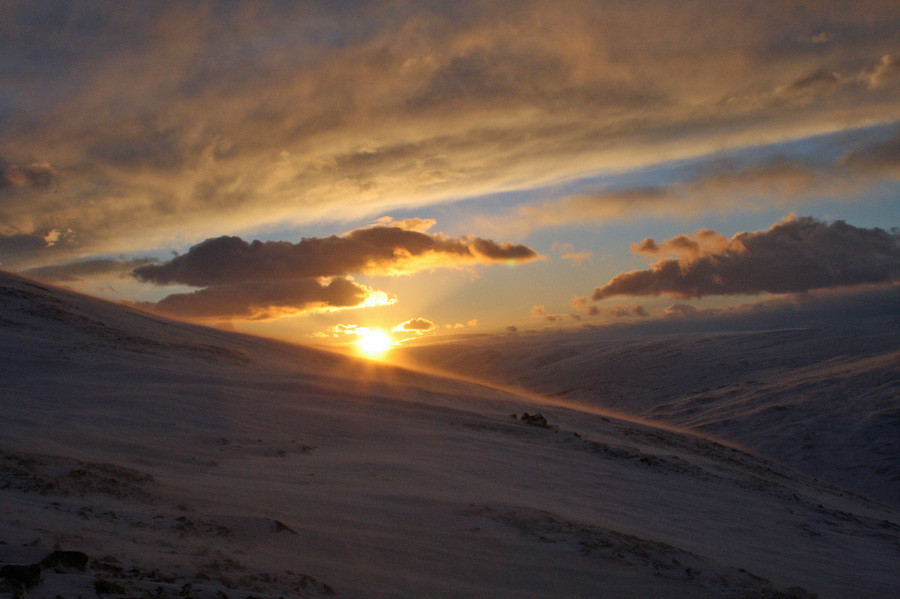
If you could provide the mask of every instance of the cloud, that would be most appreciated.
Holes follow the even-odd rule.
[[[570,302],[571,306],[578,312],[582,312],[591,317],[612,318],[620,319],[637,317],[640,318],[645,318],[649,316],[647,310],[641,305],[636,304],[601,307],[591,303],[591,298],[587,297],[575,297]]]
[[[648,186],[620,189],[592,189],[537,204],[520,206],[511,218],[515,228],[529,230],[536,227],[559,226],[575,223],[604,223],[651,215],[657,218],[690,216],[711,212],[728,213],[736,211],[757,210],[773,205],[780,206],[795,198],[805,196],[819,188],[827,188],[831,193],[850,188],[850,182],[836,183],[833,176],[823,172],[820,166],[776,158],[756,164],[738,167],[727,163],[713,163],[703,171],[687,179],[657,186]]]
[[[686,258],[695,258],[704,253],[709,253],[713,251],[721,251],[727,249],[730,240],[710,229],[700,229],[694,234],[694,238],[686,235],[678,235],[659,244],[652,238],[646,238],[638,244],[630,244],[631,252],[650,256],[667,255],[673,255]]]
[[[0,264],[9,269],[16,269],[29,262],[36,259],[51,260],[66,255],[67,251],[77,248],[80,244],[80,240],[69,230],[51,229],[36,230],[29,233],[22,233],[13,231],[6,233],[2,230],[6,228],[0,221]]]
[[[10,164],[4,165],[0,163],[0,189],[7,187],[28,187],[36,189],[49,189],[58,181],[59,173],[50,164],[45,162],[22,165]]]
[[[853,322],[860,325],[867,320],[886,333],[893,330],[900,315],[900,284],[881,284],[817,290],[781,295],[757,301],[722,307],[704,307],[683,303],[672,304],[664,310],[662,319],[647,320],[640,326],[653,327],[661,325],[687,326],[694,331],[706,328],[717,330],[744,330],[831,326],[838,322]]]
[[[18,233],[9,235],[0,235],[0,257],[6,258],[8,255],[15,256],[28,253],[35,253],[48,246],[44,235],[38,234],[24,234]]]
[[[670,318],[693,318],[698,312],[698,308],[692,305],[679,303],[668,306],[664,311],[664,316]]]
[[[143,305],[171,314],[194,318],[266,319],[306,311],[391,304],[386,295],[346,279],[350,274],[403,275],[434,268],[451,268],[502,261],[519,263],[537,259],[540,255],[525,246],[471,237],[450,237],[439,234],[432,235],[394,226],[376,226],[351,231],[340,237],[305,238],[298,242],[252,241],[226,236],[208,239],[164,263],[140,265],[132,271],[138,280],[160,285],[181,284],[206,288],[192,293],[172,295],[157,303]],[[420,228],[425,221],[412,219],[406,222]],[[325,284],[322,278],[334,278]]]
[[[21,235],[54,228],[73,230],[89,250],[102,255],[155,248],[170,238],[200,239],[275,224],[367,219],[392,209],[411,209],[505,191],[525,189],[677,159],[900,119],[894,90],[900,8],[892,1],[818,3],[797,11],[782,3],[736,2],[710,10],[710,5],[573,2],[564,9],[536,1],[487,3],[404,3],[385,11],[380,3],[267,3],[263,5],[158,2],[148,6],[25,2],[4,8],[0,36],[5,40],[0,140],[4,156],[2,195],[31,193],[28,202],[0,202],[0,216]],[[778,86],[794,91],[771,101]],[[698,201],[691,210],[719,209]]]
[[[508,230],[527,231],[538,228],[578,224],[606,223],[650,216],[657,218],[694,216],[714,212],[725,214],[794,206],[797,202],[820,196],[853,200],[862,191],[882,179],[900,180],[900,129],[893,127],[885,139],[883,127],[878,135],[869,135],[834,158],[791,157],[780,155],[748,163],[736,163],[721,159],[708,161],[701,167],[684,171],[671,182],[654,186],[643,186],[609,189],[588,186],[579,192],[533,204],[522,204],[502,219]]]
[[[786,85],[777,88],[776,93],[782,95],[790,95],[820,93],[826,92],[835,86],[840,82],[840,76],[836,73],[823,69],[821,69],[798,78]]]
[[[849,174],[860,173],[870,175],[890,177],[896,179],[900,179],[900,130],[897,130],[892,137],[845,154],[840,160],[840,166]]]
[[[389,216],[384,216],[379,218],[376,222],[378,226],[392,227],[410,231],[414,231],[424,233],[431,229],[436,223],[436,219],[411,218],[400,220],[396,220]]]
[[[515,224],[511,228],[529,230],[537,227],[560,226],[575,223],[606,223],[651,215],[656,218],[693,216],[704,213],[716,212],[725,214],[740,211],[759,210],[774,206],[779,207],[814,193],[845,196],[862,186],[859,180],[860,170],[834,165],[813,164],[777,157],[753,164],[739,166],[723,161],[714,162],[687,178],[662,185],[617,189],[592,189],[537,204],[520,206],[510,220]]]
[[[863,75],[864,80],[866,80],[871,87],[876,88],[880,87],[890,82],[900,79],[900,54],[885,54],[882,58],[880,64],[871,71]]]
[[[244,281],[339,276],[352,273],[387,274],[405,274],[430,268],[459,266],[500,261],[525,262],[539,258],[538,254],[526,246],[507,243],[498,244],[494,241],[473,237],[456,238],[427,234],[395,227],[372,227],[352,231],[341,237],[306,238],[297,243],[267,241],[247,242],[237,237],[221,237],[208,239],[165,263],[142,266],[133,272],[140,280],[160,284],[180,283],[195,286],[230,284]]]
[[[553,252],[559,255],[561,259],[572,262],[576,266],[580,266],[584,263],[593,260],[593,253],[587,250],[577,251],[572,244],[566,243],[554,242],[552,246]]]
[[[391,330],[394,332],[414,332],[418,334],[422,334],[434,330],[436,327],[435,323],[427,319],[421,318],[413,318],[397,325]]]
[[[555,315],[548,313],[544,305],[536,305],[531,308],[530,313],[533,318],[538,318],[544,320],[548,322],[555,322],[560,319],[560,315]]]
[[[362,336],[370,330],[366,327],[361,327],[355,324],[346,324],[340,323],[330,327],[326,330],[313,333],[313,336],[321,338],[336,338],[348,336]]]
[[[142,302],[136,303],[139,307],[178,317],[200,319],[235,320],[267,320],[314,311],[329,311],[340,309],[389,304],[394,302],[383,293],[343,278],[336,278],[326,284],[313,279],[257,281],[214,286],[188,293],[172,294],[155,303]]]
[[[900,278],[900,233],[853,227],[840,220],[829,224],[807,217],[790,217],[763,231],[739,233],[723,244],[723,238],[711,231],[702,231],[692,237],[674,238],[661,244],[646,240],[636,247],[638,251],[654,253],[673,251],[679,258],[659,260],[650,269],[620,274],[604,285],[595,289],[591,297],[595,301],[617,296],[649,296],[668,295],[681,298],[726,295],[797,292],[815,289],[890,282]]]
[[[696,309],[695,317],[721,321],[744,321],[755,320],[767,326],[808,326],[813,323],[829,323],[839,319],[878,318],[887,317],[893,322],[900,314],[900,284],[883,284],[879,285],[863,285],[846,288],[825,289],[779,296],[755,302],[722,308]]]
[[[118,277],[129,276],[134,269],[153,263],[155,260],[150,258],[132,259],[99,258],[33,268],[22,271],[24,275],[50,282],[71,282],[100,275],[110,275]]]

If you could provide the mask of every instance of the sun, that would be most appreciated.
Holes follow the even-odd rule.
[[[389,335],[383,331],[376,329],[359,332],[360,339],[357,343],[360,350],[363,354],[372,357],[376,357],[385,353],[393,344]]]

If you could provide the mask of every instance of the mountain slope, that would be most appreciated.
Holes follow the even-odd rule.
[[[409,348],[406,353],[413,361],[448,371],[519,386],[543,394],[584,403],[726,439],[819,478],[900,507],[900,334],[900,312],[885,319],[837,318],[826,326],[777,329],[654,333],[641,328],[614,330],[590,330],[569,334],[553,334],[499,338]]]
[[[275,342],[178,323],[0,274],[0,349],[3,417],[0,434],[0,555],[3,565],[37,565],[56,548],[88,555],[86,567],[46,560],[28,597],[89,596],[95,593],[161,597],[260,597],[333,595],[347,597],[636,597],[801,597],[888,596],[899,592],[900,518],[895,510],[823,484],[767,460],[704,437],[617,418],[594,408],[557,402]],[[16,568],[6,570],[7,596],[17,593]],[[522,416],[539,412],[550,422]]]

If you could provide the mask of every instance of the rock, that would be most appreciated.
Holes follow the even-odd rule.
[[[280,521],[276,520],[273,520],[274,525],[274,529],[276,533],[283,532],[287,532],[294,535],[299,534],[294,530]]]
[[[521,419],[524,422],[530,425],[539,427],[544,428],[551,428],[548,422],[544,416],[538,413],[539,414],[530,415],[526,412],[522,414]]]
[[[85,571],[87,567],[89,559],[86,553],[78,551],[71,551],[55,550],[40,562],[40,566],[44,568],[53,568],[76,569],[81,571]]]
[[[21,584],[26,588],[30,588],[38,585],[41,581],[41,567],[39,564],[23,565],[13,565],[9,564],[0,568],[0,577],[8,581]]]

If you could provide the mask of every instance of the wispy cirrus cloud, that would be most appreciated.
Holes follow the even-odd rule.
[[[900,131],[896,131],[886,139],[873,140],[845,152],[835,159],[792,158],[781,156],[741,165],[722,160],[713,161],[683,178],[659,185],[630,187],[619,189],[591,189],[534,204],[525,204],[515,208],[506,220],[508,229],[527,230],[541,227],[615,222],[650,215],[656,218],[681,218],[711,213],[725,214],[783,207],[795,204],[805,198],[823,195],[840,199],[853,197],[868,186],[883,180],[900,180]]]

